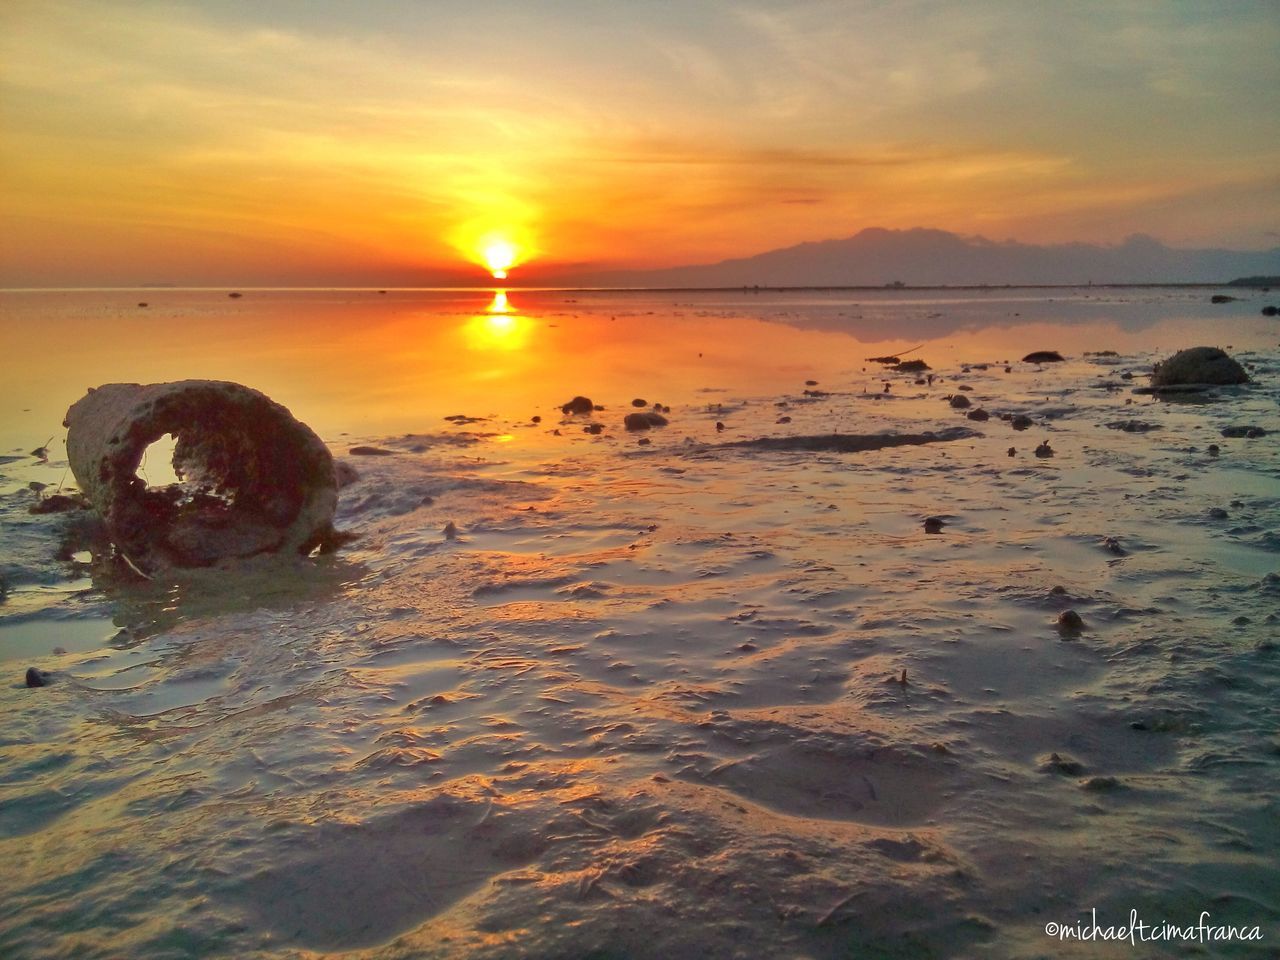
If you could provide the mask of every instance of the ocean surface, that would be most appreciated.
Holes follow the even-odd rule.
[[[1208,287],[714,292],[327,290],[0,291],[0,956],[99,958],[761,958],[1276,956],[1280,927],[1280,321],[1259,314],[1274,292],[1211,305]],[[311,426],[359,476],[341,492],[337,522],[355,541],[326,557],[140,579],[67,540],[77,515],[30,513],[38,498],[71,487],[61,418],[91,385],[193,378],[236,380],[265,392]],[[1254,383],[1174,402],[1138,393],[1157,360],[1190,345],[1221,345],[1248,367]],[[741,440],[926,432],[959,439],[846,454],[813,442],[770,448]],[[638,436],[622,428],[634,400],[670,407],[669,424]],[[1077,939],[1098,929],[1144,923],[1163,940]],[[893,372],[869,358],[925,359],[932,375]],[[172,478],[160,446],[139,471],[154,485]],[[1190,929],[1204,922],[1262,938],[1228,943]],[[578,394],[604,409],[567,417],[560,406]],[[1060,350],[1064,363],[1022,363],[1033,350]],[[27,666],[51,672],[50,686],[26,688]]]

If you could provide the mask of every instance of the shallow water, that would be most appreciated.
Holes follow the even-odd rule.
[[[1198,944],[1061,943],[1045,935],[1047,922],[1140,920],[1261,926],[1262,943],[1204,946],[1206,956],[1269,956],[1280,933],[1280,717],[1275,709],[1280,611],[1280,325],[1257,314],[1264,299],[1210,307],[1207,290],[727,293],[387,292],[136,291],[2,294],[0,546],[0,661],[7,722],[0,740],[0,933],[14,956],[714,957],[1183,956]],[[67,484],[57,425],[67,405],[97,382],[191,377],[241,379],[290,406],[361,473],[341,499],[338,524],[360,538],[339,554],[290,567],[194,575],[139,585],[90,562],[55,559],[65,518],[29,515],[30,483]],[[1257,381],[1208,403],[1166,403],[1132,393],[1155,358],[1196,343],[1230,344]],[[973,438],[854,454],[752,450],[723,444],[763,436],[932,431],[974,427]],[[917,346],[941,380],[921,386],[864,359]],[[634,396],[673,408],[645,447],[620,426]],[[604,405],[598,437],[558,410],[576,392]],[[992,420],[972,423],[944,401],[961,388]],[[1016,360],[1031,349],[1061,349],[1069,361],[1041,368]],[[27,664],[55,671],[50,687],[22,687]],[[1063,634],[1054,622],[1064,608],[1080,613],[1085,629]],[[1263,426],[1265,437],[1223,439],[1223,427]],[[345,455],[363,441],[393,451],[383,458]],[[998,413],[1028,413],[1036,425],[1018,433]],[[1159,427],[1139,434],[1106,426],[1134,419]],[[26,455],[55,434],[48,464]]]

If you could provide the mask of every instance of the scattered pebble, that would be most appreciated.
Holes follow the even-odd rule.
[[[967,414],[967,418],[973,421],[984,422],[990,420],[990,415],[983,409],[979,408],[979,409],[972,410]]]
[[[1040,760],[1039,769],[1043,772],[1049,772],[1072,776],[1080,776],[1084,774],[1086,769],[1082,763],[1070,757],[1064,757],[1055,752]]]
[[[589,398],[580,395],[574,397],[569,401],[561,406],[562,414],[567,415],[573,415],[588,414],[594,411],[595,406]]]
[[[1014,430],[1022,431],[1027,429],[1034,425],[1030,417],[1023,415],[1018,415],[1011,418],[1010,424]]]
[[[1084,621],[1076,611],[1068,609],[1061,612],[1056,620],[1058,628],[1062,631],[1078,631],[1084,628]]]
[[[1120,781],[1116,778],[1112,776],[1097,776],[1084,781],[1081,785],[1082,789],[1090,791],[1101,792],[1111,791],[1120,789],[1121,785]]]
[[[1036,447],[1034,453],[1037,458],[1049,458],[1054,456],[1054,451],[1046,440]]]
[[[634,407],[641,408],[648,406],[648,402],[644,399],[636,398],[631,401],[631,405]]]
[[[950,406],[954,409],[964,409],[970,407],[971,404],[968,398],[962,395],[955,395],[949,398]]]
[[[454,521],[448,521],[442,532],[446,540],[453,540],[457,538],[458,534],[458,529]]]
[[[1064,362],[1063,356],[1056,351],[1035,351],[1023,357],[1022,362],[1038,364],[1056,362]]]
[[[1208,509],[1208,514],[1209,518],[1217,520],[1224,520],[1228,519],[1229,515],[1225,509],[1218,507]]]
[[[931,534],[936,534],[941,533],[945,523],[940,517],[932,516],[925,519],[923,526],[926,533]]]
[[[28,688],[43,687],[48,685],[52,679],[47,672],[32,666],[27,669],[25,676],[25,684]]]

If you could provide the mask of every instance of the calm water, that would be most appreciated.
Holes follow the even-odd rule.
[[[1273,704],[1280,671],[1280,324],[1258,313],[1266,298],[1210,306],[1208,289],[726,294],[440,291],[105,291],[0,293],[0,668],[6,725],[0,740],[0,952],[22,957],[845,957],[1272,956],[1280,931],[1280,715]],[[86,553],[59,554],[69,519],[31,515],[32,483],[69,484],[59,422],[88,385],[188,378],[234,379],[262,389],[316,429],[361,475],[342,495],[337,522],[358,539],[338,555],[302,563],[136,582]],[[1161,356],[1198,343],[1230,345],[1257,381],[1209,403],[1164,403],[1131,392]],[[1260,944],[1061,943],[1045,924],[1077,922],[1095,908],[1105,924],[1212,921],[1261,930]],[[967,439],[858,454],[742,449],[724,443],[766,436],[929,431],[969,426]],[[671,423],[642,446],[620,427],[634,397],[672,406]],[[915,349],[939,380],[883,372],[866,357]],[[558,408],[576,393],[600,403],[598,436]],[[1042,368],[1018,360],[1033,349],[1060,349],[1068,362]],[[30,663],[54,672],[52,686],[28,691],[20,681]],[[973,422],[946,401],[961,392],[992,418]],[[357,440],[388,448],[390,457],[347,457]],[[1254,440],[1221,435],[1244,424],[1268,431]],[[1070,608],[1085,628],[1062,632],[1055,619]],[[53,436],[47,464],[28,454]],[[1030,416],[1026,432],[1000,416]]]

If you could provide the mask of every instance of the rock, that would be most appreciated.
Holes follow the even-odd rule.
[[[1258,438],[1266,435],[1266,431],[1259,427],[1252,425],[1234,425],[1225,428],[1221,431],[1221,435],[1225,438]]]
[[[1049,458],[1054,456],[1054,451],[1046,440],[1035,448],[1034,455],[1039,458]]]
[[[725,425],[723,422],[717,421],[715,425],[716,432],[723,432],[725,429]]]
[[[643,446],[650,445],[652,441],[648,437],[643,437],[638,440],[638,445]]]
[[[1218,507],[1208,509],[1208,516],[1210,519],[1221,520],[1225,520],[1229,518],[1228,512],[1225,509]]]
[[[145,308],[149,306],[150,305],[146,302],[138,302],[137,306],[140,308]]]
[[[458,529],[454,521],[448,521],[442,531],[444,538],[451,541],[456,539],[458,535]]]
[[[989,414],[983,409],[979,408],[979,409],[972,410],[967,414],[967,418],[973,421],[984,422],[989,420]]]
[[[540,424],[542,421],[542,417],[539,415],[535,415],[531,417],[530,423],[535,424]]]
[[[1103,539],[1103,547],[1109,552],[1118,556],[1125,556],[1126,552],[1115,537],[1109,537]]]
[[[1155,387],[1163,387],[1183,385],[1223,384],[1237,384],[1249,382],[1249,378],[1242,366],[1219,348],[1202,346],[1182,350],[1157,365],[1152,373],[1151,384]]]
[[[1219,294],[1211,296],[1211,303],[1216,304],[1223,304],[1231,302],[1235,302],[1238,298],[1232,296]]]
[[[1059,353],[1055,351],[1035,351],[1023,357],[1022,362],[1039,364],[1055,362],[1064,362],[1064,357]]]
[[[648,403],[645,399],[636,398],[631,401],[631,406],[638,408],[642,408],[648,406]]]
[[[1011,427],[1016,430],[1021,431],[1025,430],[1033,426],[1033,422],[1030,417],[1023,415],[1018,415],[1011,418],[1010,423]]]
[[[655,412],[634,412],[624,416],[624,428],[629,431],[641,431],[668,425],[668,420],[660,414]]]
[[[1215,444],[1210,444],[1207,449],[1208,455],[1211,457],[1216,457],[1220,454],[1220,449],[1219,445]]]
[[[324,443],[289,411],[256,390],[230,382],[189,380],[162,384],[108,384],[92,390],[69,409],[66,416],[68,464],[82,492],[104,521],[106,532],[127,563],[140,573],[171,567],[199,567],[271,553],[306,555],[316,548],[331,549],[338,544],[333,522],[338,490],[333,458]],[[176,438],[172,467],[184,482],[163,488],[150,488],[136,474],[147,447],[167,434]]]
[[[1056,622],[1059,630],[1066,632],[1068,631],[1072,632],[1081,630],[1084,626],[1084,621],[1076,611],[1068,609],[1061,612],[1058,617]]]
[[[603,425],[599,423],[592,423],[583,427],[583,432],[592,435],[600,435],[603,431]]]
[[[574,415],[589,414],[593,412],[595,407],[592,401],[588,398],[581,396],[575,396],[568,402],[562,405],[561,409],[563,415]]]
[[[234,299],[238,299],[242,297],[242,294],[239,292],[230,292],[227,297]]]
[[[48,685],[51,679],[48,673],[33,666],[28,668],[25,675],[25,685],[29,688],[43,687]]]
[[[1012,458],[1016,456],[1016,448],[1010,446],[1007,450],[1007,456]]]
[[[782,416],[775,422],[778,424],[788,424],[792,422],[792,418],[789,416]]]
[[[1039,769],[1043,772],[1055,773],[1072,776],[1082,776],[1086,769],[1082,763],[1070,757],[1064,757],[1055,752],[1040,760]]]
[[[1083,789],[1096,792],[1105,792],[1120,789],[1121,785],[1120,781],[1116,778],[1111,776],[1098,776],[1093,777],[1086,781],[1081,785]]]
[[[973,388],[968,385],[962,384],[957,387],[958,391],[968,392],[972,392]]]
[[[938,517],[931,516],[925,519],[923,526],[926,533],[931,534],[939,534],[945,525],[944,521]]]
[[[382,448],[371,446],[357,446],[349,449],[348,454],[354,456],[389,456],[393,455],[393,451]]]
[[[892,368],[897,372],[924,372],[932,369],[926,362],[920,359],[895,363]]]
[[[956,409],[964,409],[970,407],[971,403],[967,397],[958,394],[951,397],[949,401],[951,408]]]
[[[1262,315],[1272,317],[1280,315],[1280,309],[1273,305],[1269,305],[1261,309]]]

